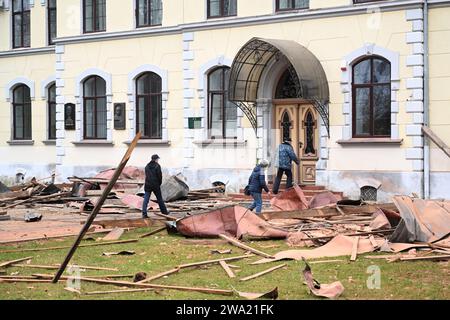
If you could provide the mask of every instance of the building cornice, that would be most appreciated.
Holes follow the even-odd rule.
[[[0,58],[11,57],[26,55],[49,54],[54,54],[55,52],[55,47],[53,46],[48,46],[50,47],[35,48],[19,49],[4,51],[0,51]]]
[[[133,30],[117,32],[105,32],[93,34],[57,38],[54,43],[61,44],[66,44],[84,42],[103,41],[146,36],[158,36],[205,30],[210,30],[226,28],[230,28],[271,23],[276,23],[307,20],[324,18],[346,16],[372,12],[375,7],[382,12],[394,11],[421,7],[425,0],[404,0],[402,1],[391,1],[379,3],[372,3],[312,10],[273,14],[261,16],[248,17],[213,21],[209,20],[196,23],[182,24],[177,26],[161,27],[141,28]],[[429,0],[429,6],[450,6],[450,0]]]

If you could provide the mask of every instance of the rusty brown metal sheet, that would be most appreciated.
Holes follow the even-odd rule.
[[[303,210],[308,208],[308,202],[302,190],[299,186],[295,186],[289,189],[284,192],[279,194],[271,200],[271,205],[274,210],[286,211],[290,211]]]
[[[393,200],[400,212],[402,220],[395,231],[389,239],[392,242],[401,242],[405,243],[420,242],[433,242],[441,239],[450,233],[450,201],[425,200],[406,196],[396,196]]]
[[[336,195],[329,191],[324,191],[313,196],[309,203],[309,208],[316,208],[325,206],[333,204],[335,204],[342,199],[341,197]]]
[[[271,238],[286,238],[287,232],[271,227],[268,223],[246,208],[238,206],[231,206],[209,212],[188,217],[177,221],[177,230],[183,235],[191,237],[216,237],[220,234],[230,235],[239,239],[244,235],[252,237]]]

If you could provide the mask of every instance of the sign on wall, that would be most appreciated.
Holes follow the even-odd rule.
[[[75,124],[75,104],[71,103],[67,103],[64,107],[64,116],[65,130],[74,130],[76,129]]]
[[[126,128],[126,114],[125,103],[115,103],[114,106],[114,129],[117,130],[125,130]]]

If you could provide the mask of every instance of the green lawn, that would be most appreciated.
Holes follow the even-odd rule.
[[[312,264],[314,277],[321,283],[329,283],[340,280],[346,289],[340,299],[450,299],[449,287],[450,273],[448,262],[406,262],[388,263],[383,259],[372,260],[359,256],[357,261],[349,263],[349,257],[331,258],[344,260],[344,262]],[[186,244],[185,238],[177,235],[167,235],[165,231],[156,235],[142,239],[137,243],[82,248],[78,249],[72,261],[81,265],[118,268],[119,272],[103,271],[86,271],[81,275],[133,274],[141,271],[153,275],[172,268],[180,264],[232,256],[211,254],[212,249],[233,249],[232,255],[241,255],[243,251],[230,245],[219,242],[212,245],[200,245]],[[253,266],[248,263],[258,259],[258,256],[230,263],[241,267],[236,279],[230,279],[219,265],[183,270],[179,273],[157,280],[153,283],[161,284],[228,289],[235,288],[240,291],[251,292],[262,292],[270,290],[277,286],[279,290],[279,299],[313,299],[303,282],[302,271],[304,267],[304,262],[287,261],[287,268],[280,269],[262,277],[246,282],[239,282],[240,278],[262,271],[280,263],[257,265]],[[86,296],[64,290],[65,283],[54,284],[22,283],[0,283],[0,299],[186,299],[238,299],[238,298],[191,292],[168,290],[156,292],[121,293],[104,295]],[[33,255],[32,264],[48,265],[61,262],[68,250],[63,250],[14,253],[0,253],[0,263]],[[15,246],[1,246],[0,250],[71,245],[74,238],[54,240],[26,243]],[[253,247],[269,253],[275,253],[289,248],[284,241],[256,241],[249,244]],[[378,265],[381,270],[381,289],[368,290],[366,283],[368,277],[367,268],[372,265]],[[122,289],[120,287],[81,282],[81,292]],[[55,273],[48,270],[12,267],[7,269],[7,274],[28,275],[35,273]],[[103,252],[121,251],[132,250],[137,253],[133,256],[102,256]],[[125,234],[121,239],[135,238],[149,230],[140,229]],[[82,243],[93,243],[87,240]]]

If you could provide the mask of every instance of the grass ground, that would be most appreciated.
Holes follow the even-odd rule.
[[[349,262],[349,257],[333,258],[329,259],[342,259],[343,262],[312,264],[314,277],[321,283],[329,283],[340,280],[346,288],[340,299],[450,299],[450,271],[448,262],[406,262],[388,263],[383,259],[372,260],[359,256],[357,262]],[[103,271],[86,271],[81,275],[133,274],[143,271],[150,276],[172,268],[180,264],[218,258],[223,255],[211,254],[212,249],[233,249],[232,255],[241,255],[243,251],[220,241],[211,245],[186,244],[185,238],[177,235],[168,235],[165,231],[156,235],[142,239],[137,243],[79,248],[71,262],[82,265],[119,268],[119,272]],[[187,269],[166,278],[157,279],[154,283],[163,284],[228,289],[235,288],[240,291],[251,292],[262,292],[271,290],[275,287],[279,287],[279,299],[313,299],[303,282],[302,271],[304,267],[304,262],[287,261],[287,267],[248,282],[239,282],[240,278],[262,271],[278,264],[249,265],[249,262],[256,261],[258,257],[231,262],[241,268],[235,279],[230,279],[219,265],[212,265],[207,268]],[[179,300],[192,299],[239,299],[236,297],[230,297],[191,292],[168,290],[157,292],[119,293],[89,296],[81,295],[64,290],[65,283],[54,284],[22,283],[0,283],[0,299],[24,299],[28,300],[51,299],[71,300],[76,299],[134,299],[175,299]],[[9,253],[0,253],[0,263],[33,255],[32,264],[41,264],[45,265],[61,263],[68,250]],[[27,243],[13,246],[1,246],[0,250],[72,245],[74,238]],[[250,243],[253,247],[269,253],[275,253],[289,248],[284,241],[261,241]],[[366,282],[370,274],[366,271],[370,265],[378,265],[381,271],[381,289],[367,289]],[[84,292],[121,289],[120,287],[82,282],[80,292]],[[36,273],[55,273],[47,270],[14,267],[6,269],[8,274],[29,275]],[[137,253],[132,256],[103,256],[102,252],[132,250]],[[121,239],[135,238],[149,230],[139,229],[125,234]],[[131,279],[119,279],[127,281]]]

